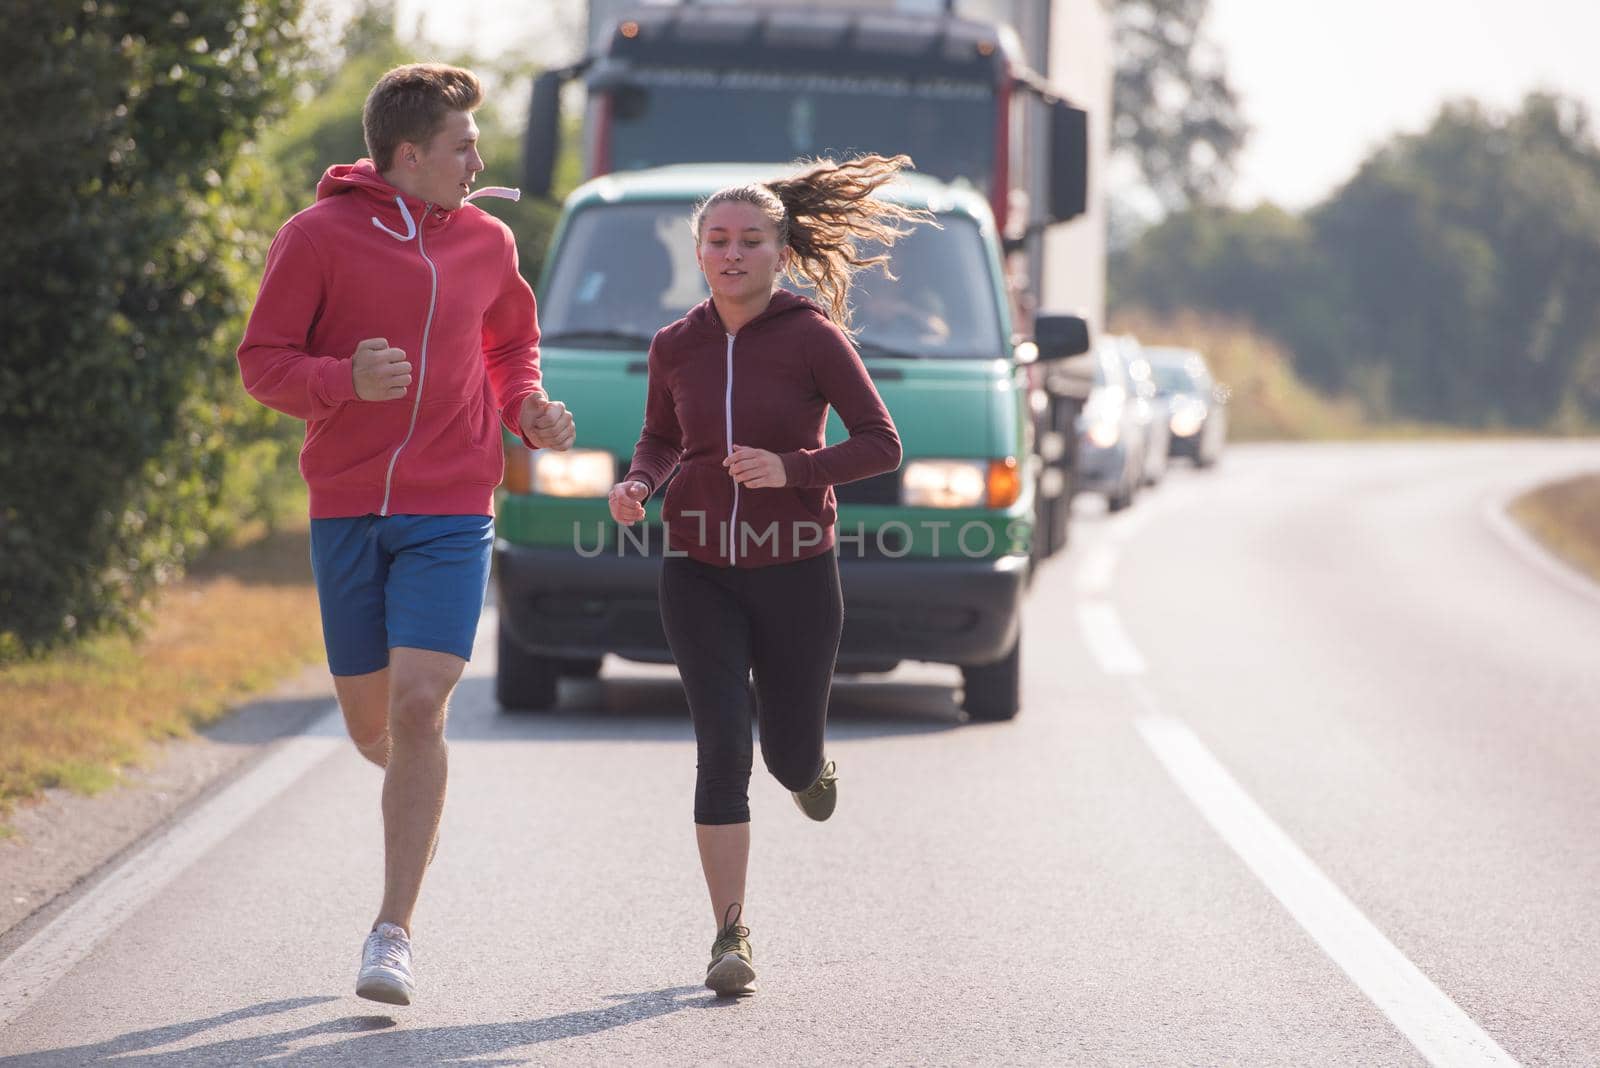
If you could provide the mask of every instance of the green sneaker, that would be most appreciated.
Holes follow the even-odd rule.
[[[816,781],[805,790],[792,792],[792,796],[796,804],[805,815],[816,821],[825,821],[833,814],[837,801],[837,787],[836,766],[833,761],[827,761]]]
[[[713,944],[710,963],[707,970],[705,985],[719,996],[742,996],[756,992],[755,973],[748,928],[738,924],[743,909],[739,903],[733,903],[725,913],[723,926]]]

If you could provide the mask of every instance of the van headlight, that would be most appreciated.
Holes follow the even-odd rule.
[[[531,488],[534,493],[560,497],[606,497],[615,481],[616,465],[611,454],[603,450],[574,449],[565,452],[538,450],[532,454],[532,473]]]
[[[903,503],[909,506],[944,508],[961,508],[983,506],[988,496],[988,463],[980,460],[918,460],[905,463],[901,478]]]

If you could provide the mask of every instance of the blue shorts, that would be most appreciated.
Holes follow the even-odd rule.
[[[493,519],[487,516],[398,515],[312,519],[310,535],[312,565],[318,592],[328,662],[333,676],[364,675],[388,667],[390,647],[407,647],[443,652],[470,659],[487,585],[493,546]]]

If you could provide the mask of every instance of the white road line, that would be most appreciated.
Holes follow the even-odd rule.
[[[1545,548],[1510,517],[1507,510],[1510,501],[1521,492],[1508,497],[1486,501],[1481,513],[1485,522],[1504,542],[1528,563],[1565,587],[1595,603],[1600,603],[1600,587],[1587,575],[1568,564]]]
[[[1482,1065],[1513,1066],[1517,1063],[1384,936],[1239,785],[1181,720],[1163,713],[1139,677],[1145,670],[1144,659],[1127,635],[1114,606],[1098,597],[1110,589],[1118,554],[1107,540],[1095,544],[1076,575],[1080,592],[1089,595],[1077,608],[1080,628],[1093,657],[1107,674],[1127,677],[1130,689],[1146,711],[1136,722],[1137,729],[1164,768],[1207,821],[1311,937],[1432,1065],[1466,1068]]]
[[[0,1029],[8,1025],[89,954],[97,944],[209,850],[229,836],[319,762],[342,746],[343,730],[336,708],[284,743],[262,761],[171,828],[156,837],[89,892],[78,899],[0,963]]]
[[[1514,1066],[1516,1062],[1392,944],[1259,807],[1179,719],[1154,711],[1151,697],[1136,682],[1131,684],[1151,712],[1137,719],[1137,728],[1162,765],[1211,825],[1318,944],[1432,1065],[1454,1068],[1483,1065]]]
[[[1117,549],[1107,540],[1102,540],[1087,549],[1075,572],[1076,585],[1080,593],[1092,596],[1104,595],[1110,588],[1117,561]]]
[[[1103,671],[1113,676],[1132,676],[1144,674],[1146,668],[1144,660],[1124,630],[1114,606],[1102,601],[1087,601],[1076,606],[1079,625],[1090,652]]]

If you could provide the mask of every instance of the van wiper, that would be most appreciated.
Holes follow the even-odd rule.
[[[863,358],[870,357],[877,357],[893,359],[916,360],[925,358],[925,354],[889,347],[873,341],[857,341],[857,350]]]
[[[580,329],[541,334],[540,344],[598,345],[603,347],[624,346],[648,349],[653,337],[632,331],[608,329]]]

